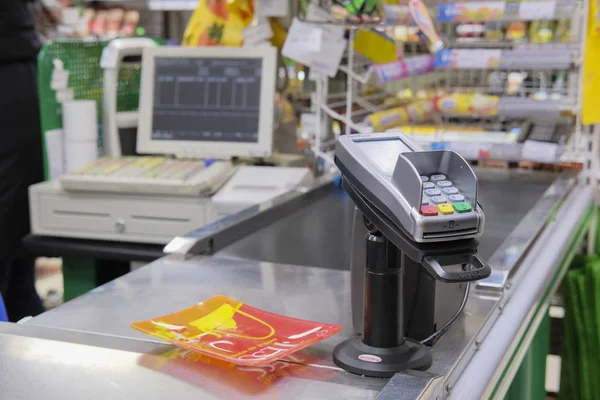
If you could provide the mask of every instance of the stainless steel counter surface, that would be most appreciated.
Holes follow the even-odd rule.
[[[165,257],[55,309],[35,318],[26,324],[27,329],[46,329],[50,327],[69,331],[69,335],[81,335],[94,338],[91,344],[78,341],[73,344],[106,348],[108,339],[128,344],[108,347],[113,351],[127,351],[132,341],[160,347],[160,351],[136,350],[138,358],[143,354],[153,357],[150,362],[173,364],[177,380],[194,381],[185,397],[198,393],[198,398],[236,398],[230,392],[233,379],[229,374],[233,371],[214,373],[222,379],[207,379],[211,374],[184,355],[170,352],[165,356],[163,343],[130,329],[131,322],[172,312],[217,294],[224,294],[251,305],[288,316],[341,324],[344,328],[341,333],[301,352],[303,366],[317,371],[313,380],[278,378],[277,384],[262,392],[260,398],[372,398],[381,392],[382,398],[435,398],[442,393],[446,379],[456,381],[476,351],[476,338],[485,337],[494,324],[503,292],[472,290],[464,312],[433,347],[433,366],[424,374],[409,372],[397,374],[391,380],[367,378],[349,374],[334,366],[331,357],[333,347],[351,334],[349,273],[331,265],[299,266],[245,259],[245,251],[250,251],[258,233],[231,246],[229,250],[241,244],[247,249],[239,252],[226,250],[212,257],[201,257],[185,260],[176,256]],[[553,175],[542,175],[542,180],[531,174],[506,175],[501,173],[488,178],[499,182],[481,190],[494,200],[483,202],[486,213],[494,216],[488,219],[482,246],[487,246],[485,257],[489,257],[521,219],[553,182]],[[298,238],[296,253],[286,254],[286,248],[277,248],[279,241],[272,243],[270,248],[277,257],[312,257],[304,252],[316,252],[330,243],[326,234],[318,242],[317,250],[303,246]],[[277,237],[277,231],[270,226],[261,230],[265,239]],[[293,224],[304,211],[299,209],[299,214],[285,219],[289,230],[295,228]],[[123,364],[132,366],[130,372],[145,364],[135,364],[123,354]],[[267,253],[263,247],[252,253],[258,258]],[[322,218],[320,223],[335,224],[331,218]],[[289,232],[286,241],[291,247],[295,244]],[[331,225],[332,234],[345,225]],[[250,397],[254,394],[240,394],[240,398]],[[332,257],[336,258],[334,251],[322,260]],[[315,376],[327,376],[325,386],[322,379]],[[150,375],[143,375],[141,379],[152,379]],[[514,204],[520,196],[524,196],[520,203]],[[285,391],[274,388],[281,384]],[[300,231],[311,226],[307,223]],[[341,246],[349,245],[342,241]]]
[[[350,264],[351,232],[354,206],[351,200],[340,187],[332,185],[329,193],[313,202],[310,206],[299,209],[278,221],[251,234],[219,252],[218,255],[286,264],[303,265],[335,269],[348,269]],[[534,171],[476,169],[478,180],[478,196],[486,215],[486,222],[479,252],[485,259],[489,259],[550,186],[558,178],[559,174]]]
[[[195,358],[192,354],[166,345],[90,334],[84,334],[27,325],[0,323],[0,396],[3,400],[76,399],[98,400],[127,399],[139,400],[158,399],[332,399],[374,399],[386,381],[372,378],[357,378],[344,371],[283,362],[267,367],[237,368],[212,360]]]
[[[112,335],[130,338],[153,339],[130,328],[132,322],[162,315],[191,305],[218,294],[226,295],[250,305],[287,316],[341,324],[345,327],[350,327],[349,272],[299,266],[293,266],[219,257],[204,257],[183,261],[173,257],[165,257],[79,297],[62,306],[34,318],[29,324]]]
[[[340,324],[344,327],[341,333],[306,349],[298,354],[306,365],[322,369],[321,375],[333,374],[338,379],[348,379],[347,385],[369,390],[356,398],[367,398],[383,389],[388,379],[365,378],[347,373],[334,365],[331,356],[334,346],[352,334],[349,272],[302,266],[293,266],[219,257],[207,257],[184,261],[166,257],[101,287],[58,308],[38,316],[25,325],[32,327],[64,329],[89,335],[99,335],[126,340],[141,340],[162,346],[162,341],[142,334],[130,328],[131,322],[159,316],[183,308],[217,294],[224,294],[256,307],[293,317]],[[500,297],[492,295],[480,296],[474,293],[470,297],[464,313],[434,347],[434,363],[428,372],[431,376],[446,375],[468,351],[470,344]],[[413,391],[404,393],[411,398],[417,398],[422,389],[417,387]],[[412,375],[405,375],[413,383]]]

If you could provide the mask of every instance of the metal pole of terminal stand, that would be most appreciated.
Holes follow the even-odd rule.
[[[367,251],[366,256],[364,317],[363,339],[364,343],[370,346],[381,348],[395,347],[404,343],[403,280],[403,265],[397,261],[399,251],[383,236],[379,232],[367,234]]]

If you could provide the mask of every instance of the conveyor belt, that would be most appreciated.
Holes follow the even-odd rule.
[[[313,266],[334,269],[349,269],[353,203],[340,187],[332,187],[331,192],[313,203],[312,206],[303,208],[239,241],[223,250],[218,255],[285,264]],[[479,180],[479,201],[485,211],[486,223],[479,251],[485,259],[489,258],[521,220],[531,209],[557,176],[556,174],[533,172],[509,172],[502,170],[476,170]]]

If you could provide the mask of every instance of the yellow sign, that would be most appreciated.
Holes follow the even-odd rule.
[[[598,33],[598,20],[597,16],[600,9],[596,1],[592,0],[590,4],[586,37],[586,43],[583,64],[582,112],[582,123],[586,125],[600,123],[600,87],[600,36]]]

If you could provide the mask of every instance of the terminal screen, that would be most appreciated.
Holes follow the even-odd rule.
[[[258,142],[262,64],[262,59],[210,58],[165,58],[155,59],[154,98],[152,120],[152,140],[243,142]]]
[[[371,140],[356,142],[362,150],[377,166],[380,169],[386,174],[390,175],[393,173],[398,157],[401,153],[413,151],[399,139],[394,139],[392,140]]]

